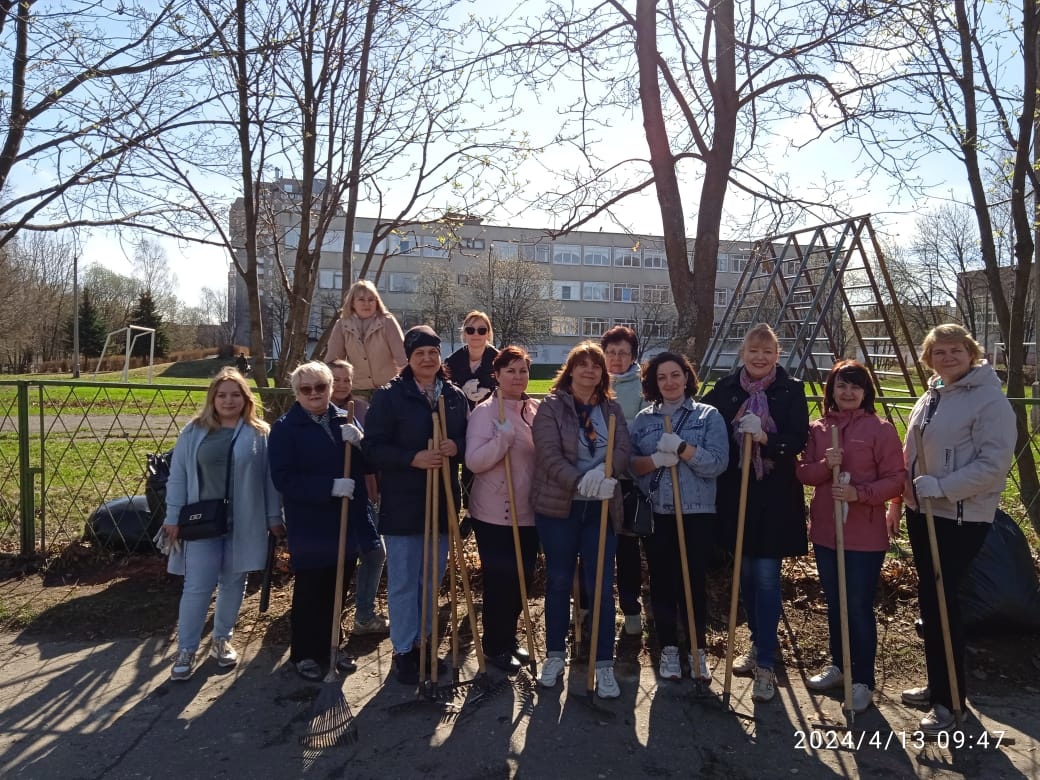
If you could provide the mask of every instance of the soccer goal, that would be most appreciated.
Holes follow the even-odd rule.
[[[125,344],[125,355],[122,373],[122,380],[125,384],[128,380],[128,373],[131,354],[137,339],[147,336],[150,340],[148,368],[148,383],[152,383],[153,379],[154,350],[156,329],[142,326],[130,325],[112,332],[108,334],[95,369],[94,378],[96,380],[104,357],[107,352],[110,343],[115,343],[112,338],[123,336]]]

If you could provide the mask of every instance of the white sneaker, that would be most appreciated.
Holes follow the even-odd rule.
[[[806,686],[810,689],[816,691],[824,691],[832,689],[842,685],[843,681],[843,672],[834,665],[829,665],[817,674],[810,677],[806,682]]]
[[[935,704],[930,712],[921,720],[919,725],[921,730],[927,734],[932,735],[947,731],[955,726],[955,719],[953,714],[946,706],[939,704]]]
[[[662,679],[675,680],[680,680],[682,675],[678,647],[669,645],[662,648],[659,666],[659,675]]]
[[[743,655],[736,658],[733,663],[733,673],[744,674],[754,671],[757,667],[757,657],[755,645],[751,645],[750,649]]]
[[[566,665],[566,659],[554,656],[546,658],[542,665],[538,682],[542,687],[549,688],[554,687],[562,674]]]
[[[359,621],[355,620],[352,632],[353,635],[384,634],[389,633],[389,622],[387,618],[380,614],[374,614],[372,618],[366,622]]]
[[[642,618],[640,614],[633,614],[631,615],[625,615],[624,624],[624,634],[632,636],[641,636],[643,629]]]
[[[209,654],[211,658],[216,659],[218,666],[224,668],[233,666],[237,663],[238,659],[237,653],[231,644],[230,640],[225,638],[219,638],[213,640]]]
[[[762,667],[758,667],[755,672],[755,676],[752,693],[752,699],[757,702],[768,702],[775,696],[775,678],[772,670]]]
[[[860,683],[854,683],[852,687],[852,709],[854,713],[860,714],[866,711],[873,703],[873,693],[867,685]]]
[[[174,663],[171,672],[170,679],[178,681],[188,680],[192,675],[195,663],[195,652],[186,650],[180,650]]]
[[[614,699],[620,697],[621,692],[615,677],[613,667],[596,668],[596,692],[599,698],[606,699]]]
[[[691,679],[699,679],[708,683],[711,679],[711,674],[708,668],[706,650],[704,649],[698,649],[698,656],[696,664],[692,654],[688,654],[688,659],[690,670]]]
[[[903,690],[901,696],[901,700],[903,704],[914,706],[926,705],[930,704],[931,699],[930,694],[930,690],[928,686],[920,686]]]

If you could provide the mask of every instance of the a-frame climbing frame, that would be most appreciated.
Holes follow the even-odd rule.
[[[869,216],[862,216],[764,238],[756,244],[722,320],[711,340],[699,373],[707,381],[733,371],[739,363],[738,350],[748,328],[762,321],[771,325],[779,337],[782,352],[780,363],[791,374],[807,382],[813,393],[821,395],[826,375],[837,360],[853,356],[867,366],[882,397],[886,386],[915,397],[926,376],[918,359]]]

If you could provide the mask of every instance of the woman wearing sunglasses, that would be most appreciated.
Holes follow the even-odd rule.
[[[289,377],[296,401],[271,428],[269,449],[272,481],[282,496],[289,550],[295,577],[292,602],[290,659],[300,676],[313,682],[323,678],[322,660],[327,659],[333,636],[329,617],[335,600],[341,501],[349,499],[348,533],[343,582],[350,582],[358,556],[360,534],[369,524],[364,459],[358,446],[362,437],[361,429],[349,422],[345,412],[330,402],[334,377],[328,365],[314,360],[297,367]],[[335,666],[342,674],[357,669],[354,660],[341,651]],[[353,446],[349,478],[344,476],[345,442]]]
[[[493,373],[492,364],[499,351],[491,345],[493,332],[490,320],[487,314],[481,311],[475,310],[467,314],[461,329],[464,345],[450,355],[445,361],[452,382],[464,391],[471,409],[490,395],[497,385]]]

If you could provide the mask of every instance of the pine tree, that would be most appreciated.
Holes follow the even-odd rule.
[[[162,326],[162,318],[157,310],[150,290],[143,290],[140,295],[137,303],[131,312],[128,324],[151,328],[155,328],[155,357],[165,356],[169,349],[169,341]],[[145,335],[137,339],[132,350],[132,356],[147,356],[149,352],[149,340]]]
[[[99,357],[103,348],[106,336],[105,326],[98,311],[94,305],[89,288],[84,288],[79,307],[79,342],[81,355],[87,357]]]

